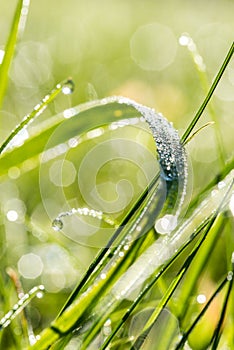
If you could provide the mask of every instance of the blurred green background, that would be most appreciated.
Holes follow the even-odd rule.
[[[0,115],[0,138],[2,142],[15,125],[60,81],[71,76],[76,84],[75,92],[68,96],[59,96],[49,107],[36,123],[51,117],[64,110],[84,102],[113,95],[122,95],[154,108],[172,122],[181,135],[191,120],[205,96],[198,73],[187,49],[179,44],[179,38],[184,33],[189,33],[205,63],[209,84],[215,76],[233,40],[234,26],[233,22],[234,4],[233,0],[205,1],[170,0],[166,1],[114,0],[100,0],[32,1],[25,29],[18,45],[10,71],[8,89]],[[11,266],[19,270],[25,290],[39,283],[44,283],[49,296],[42,302],[48,305],[43,315],[39,314],[37,307],[42,301],[36,302],[32,310],[34,314],[34,328],[41,323],[45,324],[54,317],[62,303],[60,299],[65,297],[89,263],[96,252],[96,248],[72,242],[64,236],[48,230],[51,218],[47,217],[46,210],[42,202],[39,187],[39,174],[30,162],[22,165],[25,169],[10,168],[7,175],[1,178],[0,190],[1,204],[1,249],[2,269]],[[218,121],[217,125],[222,141],[223,161],[218,152],[214,126],[208,127],[192,140],[187,148],[190,162],[190,186],[195,194],[212,179],[233,154],[234,63],[232,59],[213,97],[213,105]],[[17,1],[0,1],[0,50],[4,50]],[[130,127],[125,131],[131,139],[136,137],[152,151],[153,146],[147,136]],[[55,215],[62,209],[56,203],[56,189],[51,188],[55,193],[47,200],[47,206],[52,207]],[[92,146],[92,140],[86,141],[78,156],[72,155],[81,159]],[[134,187],[134,199],[142,191],[144,180]],[[101,140],[110,137],[123,137],[122,131],[117,129],[116,134],[105,134]],[[75,198],[76,187],[65,191],[67,198]],[[211,119],[208,110],[203,115],[200,126]],[[10,210],[17,211],[17,218],[8,215]],[[129,177],[135,169],[129,168],[127,172]],[[109,169],[103,172],[103,177],[107,176]],[[56,292],[60,292],[55,299]]]

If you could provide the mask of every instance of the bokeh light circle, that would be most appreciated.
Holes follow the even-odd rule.
[[[132,37],[130,42],[130,46],[131,56],[135,63],[139,66],[144,70],[160,71],[170,65],[174,61],[177,50],[177,41],[175,36],[169,27],[158,23],[151,23],[139,27],[135,32]]]

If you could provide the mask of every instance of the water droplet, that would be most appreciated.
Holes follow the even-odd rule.
[[[18,213],[14,210],[9,210],[7,213],[7,219],[12,222],[13,222],[17,221],[18,217]]]
[[[118,226],[117,223],[108,216],[104,214],[103,213],[102,211],[98,211],[93,209],[90,209],[86,207],[82,207],[84,208],[73,208],[69,211],[60,213],[57,217],[52,223],[52,226],[55,231],[60,231],[63,227],[63,223],[61,219],[63,217],[71,216],[77,214],[83,216],[89,216],[95,218],[99,220],[102,220],[109,225],[117,227]]]
[[[104,325],[105,326],[110,326],[111,324],[111,319],[107,319]]]
[[[205,303],[207,299],[205,295],[203,294],[199,294],[197,297],[197,302],[200,304],[204,304]]]
[[[37,298],[40,299],[44,296],[44,293],[42,292],[38,292],[36,295]]]
[[[221,189],[225,187],[226,185],[226,183],[224,181],[220,181],[218,184],[218,189]]]
[[[57,218],[53,220],[52,225],[53,229],[56,231],[60,231],[63,227],[63,223],[61,219]]]
[[[167,234],[171,232],[177,225],[177,217],[173,215],[168,214],[157,220],[156,221],[155,226],[155,230],[160,234]]]
[[[103,330],[103,332],[104,336],[108,336],[111,332],[112,331],[111,324],[112,324],[110,319],[106,319],[108,320],[104,323]]]
[[[227,280],[230,281],[233,279],[233,272],[231,271],[229,271],[227,276]]]
[[[190,44],[191,39],[189,35],[185,33],[184,34],[180,36],[179,40],[179,44],[182,46],[188,46],[189,42]]]
[[[38,291],[36,295],[37,298],[40,299],[44,296],[44,293],[45,289],[44,285],[39,285],[38,287]]]
[[[73,93],[75,86],[75,85],[72,79],[70,79],[63,85],[62,90],[63,94],[68,95]]]

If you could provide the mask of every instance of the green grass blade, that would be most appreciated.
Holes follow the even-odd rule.
[[[220,235],[223,230],[226,220],[225,214],[221,213],[219,217],[217,218],[216,222],[213,226],[209,235],[204,243],[195,259],[194,264],[190,267],[189,274],[190,277],[184,281],[183,285],[180,290],[179,296],[178,297],[180,301],[178,306],[180,310],[178,313],[179,317],[182,322],[188,309],[187,301],[194,290],[197,282],[201,273],[206,265],[206,264],[209,259],[210,255],[213,250],[216,243]]]
[[[182,143],[184,144],[187,140],[198,121],[211,98],[228,64],[232,57],[234,50],[234,42],[233,42],[225,58],[223,63],[214,80],[211,86],[207,95],[192,121],[186,130],[181,139]]]
[[[22,16],[24,16],[24,21],[25,19],[25,14],[22,14],[22,9],[26,6],[24,1],[23,0],[19,0],[15,11],[14,17],[5,49],[5,54],[1,65],[0,66],[0,110],[1,110],[3,102],[4,97],[6,92],[8,79],[8,74],[9,70],[14,54],[20,28],[20,24]]]
[[[195,319],[192,324],[188,329],[186,332],[184,332],[182,337],[180,341],[175,348],[175,350],[179,350],[184,348],[183,347],[188,338],[188,337],[200,320],[204,315],[211,304],[215,298],[220,292],[224,287],[228,281],[227,277],[225,277],[218,287],[212,295],[202,310],[199,314]]]
[[[187,41],[185,46],[186,46],[189,52],[190,53],[201,83],[201,86],[205,94],[208,94],[209,88],[208,76],[207,75],[206,66],[204,63],[203,58],[200,54],[195,43],[191,37],[187,34],[186,33]],[[214,126],[215,133],[216,139],[217,152],[219,153],[220,167],[221,168],[224,166],[225,162],[225,154],[221,135],[220,131],[220,127],[219,123],[214,107],[212,103],[211,102],[208,106],[208,110],[212,120],[215,125]]]
[[[37,117],[42,113],[45,109],[57,96],[67,85],[73,84],[73,82],[69,79],[68,79],[56,85],[56,86],[49,94],[44,97],[40,103],[35,106],[32,112],[24,117],[21,123],[18,125],[16,127],[7,138],[0,147],[0,156],[4,151],[9,145],[12,140],[16,137],[18,133]]]
[[[214,350],[218,348],[218,346],[222,331],[222,327],[224,320],[227,308],[228,303],[231,293],[233,285],[233,278],[234,262],[232,258],[232,263],[233,267],[232,271],[230,271],[227,277],[227,279],[229,283],[228,289],[225,297],[222,309],[218,323],[216,329],[214,333],[214,337],[213,337],[211,350]]]
[[[120,104],[116,101],[106,105],[107,102],[105,98],[104,100],[86,103],[70,109],[71,111],[72,117],[66,120],[63,113],[51,118],[44,123],[35,128],[33,133],[27,141],[19,148],[15,148],[11,151],[2,153],[1,158],[0,176],[8,172],[10,166],[20,166],[28,157],[29,154],[31,158],[37,158],[39,167],[39,157],[45,149],[46,145],[48,144],[47,149],[52,148],[61,143],[66,142],[71,138],[88,131],[118,120],[140,116],[135,109],[130,106]],[[48,143],[55,129],[57,134],[57,139],[53,142]],[[121,117],[117,118],[114,113],[117,110],[121,111]]]

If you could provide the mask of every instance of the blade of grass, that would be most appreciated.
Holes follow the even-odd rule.
[[[208,93],[203,102],[192,121],[189,125],[182,137],[181,140],[183,144],[186,142],[189,136],[200,118],[203,112],[211,98],[213,94],[213,93],[217,86],[228,64],[232,57],[234,50],[234,42],[233,42],[225,58],[223,63],[214,80],[210,88]]]
[[[185,46],[186,46],[188,50],[191,55],[193,61],[201,83],[201,85],[205,94],[208,94],[209,88],[209,86],[207,74],[206,67],[204,63],[203,58],[198,51],[197,47],[192,38],[187,34],[186,35],[187,41]],[[220,166],[221,170],[225,163],[225,154],[221,136],[219,124],[218,119],[216,115],[215,110],[212,103],[211,102],[208,106],[208,110],[211,117],[215,125],[214,126],[215,133],[216,139],[217,150],[219,154]]]
[[[73,84],[72,80],[70,78],[66,80],[56,85],[56,86],[49,94],[44,97],[40,103],[35,106],[32,112],[25,116],[20,124],[16,126],[16,127],[7,138],[0,147],[0,154],[2,154],[7,147],[13,139],[13,138],[17,136],[18,133],[37,117],[46,109],[50,102],[51,102],[56,98],[58,94],[62,92],[64,88],[68,85]]]
[[[26,18],[25,13],[29,12],[27,11],[22,11],[23,8],[29,6],[29,0],[27,3],[23,0],[19,0],[16,8],[8,39],[5,49],[5,52],[2,64],[0,64],[0,110],[1,110],[3,102],[7,87],[9,69],[13,58],[17,41],[19,34],[20,28],[22,28],[20,24],[22,19],[23,17],[25,22]]]
[[[219,341],[222,333],[222,329],[221,329],[223,324],[227,308],[228,303],[233,285],[233,271],[234,270],[230,271],[227,277],[227,279],[229,283],[228,289],[225,297],[222,309],[218,323],[216,329],[214,333],[214,337],[213,337],[211,350],[216,350],[218,347]]]
[[[182,337],[180,341],[176,346],[174,350],[178,350],[183,349],[183,347],[188,338],[188,337],[197,324],[204,315],[206,312],[208,308],[215,298],[220,292],[224,287],[228,281],[228,280],[227,276],[226,276],[215,291],[206,304],[202,310],[193,322],[186,332],[184,332]]]
[[[205,124],[196,130],[192,135],[188,137],[185,143],[186,144],[190,142],[194,137],[204,129],[209,126],[214,124],[214,122],[209,122]]]
[[[211,230],[211,231],[204,244],[201,248],[198,255],[195,259],[194,264],[190,268],[189,274],[189,278],[185,280],[180,290],[180,293],[178,297],[179,301],[178,306],[179,307],[178,314],[179,319],[180,319],[182,323],[188,309],[188,306],[185,300],[189,300],[189,297],[194,290],[200,275],[207,263],[218,239],[222,231],[226,221],[225,213],[221,213],[217,219]]]

